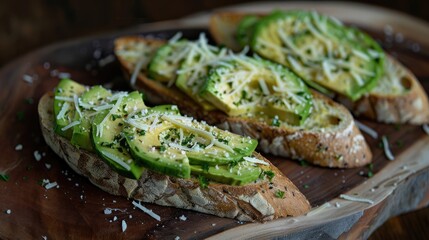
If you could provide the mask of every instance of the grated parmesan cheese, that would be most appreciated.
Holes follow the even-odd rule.
[[[125,220],[122,220],[121,226],[122,228],[122,232],[125,232],[127,228],[127,224]]]
[[[61,127],[61,131],[65,131],[75,126],[80,124],[82,122],[78,121],[74,121],[72,122],[66,126],[62,128]]]
[[[106,151],[101,151],[101,153],[124,168],[128,171],[132,168],[121,159],[114,154],[110,153]]]
[[[270,164],[262,160],[252,157],[243,157],[243,159],[249,162],[254,163],[265,165],[269,165]]]
[[[161,217],[153,212],[152,210],[148,209],[142,205],[141,204],[140,202],[133,201],[132,203],[133,205],[141,210],[153,218],[158,221],[161,221]]]
[[[50,189],[58,186],[57,182],[51,182],[47,183],[45,186],[44,185],[45,189],[49,190]]]
[[[368,126],[356,120],[355,121],[355,122],[359,129],[371,136],[372,138],[377,139],[378,137],[378,133],[374,130]]]
[[[427,124],[423,124],[422,127],[425,133],[429,135],[429,125]]]
[[[382,140],[384,152],[387,158],[392,161],[392,160],[396,159],[395,158],[390,149],[389,144],[389,143],[386,136],[382,136]]]

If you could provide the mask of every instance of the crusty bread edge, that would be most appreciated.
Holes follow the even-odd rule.
[[[296,186],[275,167],[271,164],[266,168],[276,173],[271,183],[265,179],[260,182],[243,186],[231,186],[223,184],[210,183],[207,188],[202,188],[196,179],[183,179],[170,177],[146,170],[138,181],[123,177],[115,172],[102,160],[95,154],[74,146],[66,139],[54,133],[53,100],[53,94],[49,93],[43,96],[39,102],[38,109],[40,124],[43,136],[46,142],[56,154],[60,156],[75,172],[86,177],[95,185],[108,193],[138,200],[145,202],[197,211],[223,217],[234,218],[241,221],[266,221],[282,217],[302,215],[310,210],[309,202]],[[284,198],[279,198],[274,195],[277,190],[284,191]],[[255,153],[255,156],[270,163],[260,155]]]
[[[322,132],[308,131],[304,130],[300,131],[290,128],[280,128],[249,119],[230,117],[219,111],[205,111],[189,97],[174,87],[169,88],[156,81],[151,80],[144,74],[139,74],[137,83],[132,87],[143,92],[148,96],[148,100],[156,104],[175,104],[179,106],[181,112],[199,119],[204,120],[223,129],[258,139],[260,143],[259,147],[263,152],[285,157],[297,159],[305,159],[313,164],[326,167],[332,167],[349,168],[363,166],[372,161],[372,155],[370,149],[361,133],[354,123],[352,116],[343,106],[320,94],[313,92],[314,97],[327,102],[327,104],[339,109],[347,116],[344,122],[336,132]],[[122,44],[126,44],[130,41],[147,41],[143,38],[129,37],[121,37],[115,41],[115,50],[120,49]],[[128,80],[131,74],[134,70],[132,65],[118,55],[117,57]]]

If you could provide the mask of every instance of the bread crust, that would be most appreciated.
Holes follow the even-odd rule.
[[[399,95],[395,94],[379,94],[374,92],[370,92],[354,102],[344,96],[336,96],[335,99],[347,107],[355,116],[363,116],[376,121],[384,123],[391,123],[402,124],[406,123],[419,125],[429,123],[429,103],[427,95],[418,80],[412,72],[392,57],[386,54],[386,61],[390,61],[397,70],[405,72],[404,78],[409,86],[409,90],[404,94]],[[218,44],[223,44],[238,51],[242,48],[235,39],[235,33],[240,20],[248,14],[240,12],[218,12],[211,15],[209,26],[209,30],[215,40]]]
[[[263,152],[285,157],[296,159],[304,159],[313,164],[326,167],[330,167],[349,168],[363,166],[372,161],[372,155],[370,149],[361,133],[354,123],[352,116],[347,109],[328,98],[313,91],[314,101],[320,101],[335,110],[337,117],[341,119],[340,123],[330,129],[302,129],[298,127],[274,127],[262,122],[251,118],[231,117],[218,110],[214,111],[206,111],[189,97],[173,86],[168,87],[156,81],[149,79],[146,74],[143,72],[138,75],[138,81],[132,87],[144,92],[147,96],[147,100],[154,104],[174,104],[178,105],[182,113],[189,115],[235,133],[252,137],[259,140],[259,149]],[[133,45],[136,41],[145,42],[147,39],[132,37],[123,37],[115,40],[115,53],[121,49],[126,45]],[[129,79],[134,70],[134,64],[128,61],[117,54],[117,57],[124,71],[126,78]],[[163,43],[166,41],[158,40]]]
[[[39,101],[38,110],[41,129],[45,140],[55,153],[61,157],[75,172],[88,178],[94,185],[111,194],[165,206],[171,206],[211,214],[222,217],[232,218],[242,221],[266,221],[288,216],[296,216],[301,215],[309,211],[311,207],[308,201],[295,185],[267,160],[257,153],[253,156],[269,163],[269,166],[262,166],[268,170],[274,171],[275,175],[271,183],[266,179],[243,186],[233,186],[215,183],[210,183],[207,188],[202,188],[196,178],[184,179],[171,177],[146,170],[139,180],[130,179],[122,176],[115,172],[102,160],[95,154],[83,149],[79,149],[73,145],[66,139],[54,133],[53,98],[53,93],[47,93]],[[284,198],[275,197],[277,190],[284,191]]]

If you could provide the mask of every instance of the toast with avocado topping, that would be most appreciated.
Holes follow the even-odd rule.
[[[60,85],[54,94],[46,93],[39,102],[38,109],[41,128],[46,142],[74,170],[108,193],[151,203],[198,211],[223,217],[234,218],[241,221],[265,221],[288,216],[296,216],[306,213],[310,208],[308,201],[293,183],[266,159],[254,151],[258,142],[248,137],[242,137],[181,115],[177,107],[173,105],[165,105],[148,108],[142,100],[142,95],[137,92],[126,93],[120,92],[115,93],[97,86],[88,89],[79,95],[73,93],[73,103],[69,97],[64,97],[61,91],[83,86],[70,80],[61,80],[69,83]],[[72,144],[70,135],[60,135],[56,130],[59,123],[69,122],[63,130],[71,129],[75,131],[79,125],[83,123],[82,118],[89,119],[92,124],[89,133],[81,138],[89,138],[93,148],[83,148],[84,140]],[[61,106],[65,104],[76,110],[74,118],[55,114],[54,103]],[[89,95],[99,96],[98,101],[84,101]]]
[[[342,103],[356,115],[361,115],[380,122],[389,123],[399,123],[422,124],[429,122],[429,102],[426,94],[416,78],[409,70],[396,60],[384,53],[375,41],[359,30],[345,26],[336,19],[313,12],[299,11],[289,11],[287,12],[275,12],[269,15],[226,12],[214,13],[210,20],[210,30],[216,42],[227,46],[237,51],[248,45],[255,53],[290,67],[294,72],[303,77],[310,86],[323,93],[333,96],[338,101]],[[334,78],[343,81],[348,84],[337,84]],[[314,56],[319,56],[321,61],[315,61]]]
[[[260,140],[260,148],[263,152],[296,159],[305,159],[313,164],[329,167],[352,167],[363,166],[371,161],[372,155],[362,135],[355,125],[353,119],[347,109],[316,92],[310,91],[298,76],[280,65],[256,57],[249,57],[239,54],[225,53],[224,59],[209,58],[217,60],[204,61],[182,68],[178,63],[176,73],[191,72],[189,80],[201,87],[194,93],[217,108],[210,110],[206,109],[187,93],[182,91],[174,84],[149,78],[147,68],[139,68],[137,61],[126,57],[135,45],[139,49],[151,49],[156,57],[159,48],[149,44],[147,39],[140,37],[123,37],[115,40],[115,53],[128,79],[139,79],[131,86],[144,92],[149,102],[153,104],[174,104],[179,106],[183,113],[236,133]],[[204,50],[200,49],[194,50],[197,54],[187,51],[200,61],[201,57],[197,55],[204,51],[212,51],[219,54],[222,50],[215,46],[205,45]],[[157,47],[172,43],[164,40],[158,40]],[[182,56],[182,61],[190,56],[184,56],[176,52],[175,57]],[[148,60],[150,67],[152,62]]]

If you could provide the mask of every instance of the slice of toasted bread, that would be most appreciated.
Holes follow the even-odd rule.
[[[55,153],[65,160],[73,170],[89,179],[92,183],[108,193],[151,203],[198,211],[223,217],[232,218],[242,221],[265,221],[288,216],[295,216],[303,214],[310,210],[309,202],[296,186],[265,158],[255,152],[253,156],[270,164],[268,166],[260,165],[266,171],[271,171],[275,174],[271,182],[267,178],[261,179],[254,183],[242,186],[233,186],[215,183],[210,183],[207,188],[201,187],[198,180],[194,178],[188,179],[183,179],[171,177],[146,170],[139,180],[125,178],[114,171],[101,159],[94,153],[75,147],[66,139],[54,133],[53,94],[47,93],[39,101],[38,110],[41,129],[45,140]],[[275,194],[279,191],[284,192],[284,195]]]
[[[336,96],[335,99],[343,104],[357,116],[364,116],[379,122],[390,123],[399,123],[422,124],[429,123],[429,103],[427,95],[417,79],[406,67],[392,57],[386,54],[384,74],[376,87],[364,96],[354,102],[343,96]],[[242,48],[236,40],[236,35],[237,27],[240,21],[247,14],[239,12],[218,12],[211,16],[209,27],[210,32],[217,43],[224,45],[238,51]],[[395,90],[392,86],[398,87]]]
[[[344,168],[362,166],[368,164],[372,158],[370,150],[359,130],[355,125],[352,117],[347,109],[320,94],[314,93],[314,110],[303,126],[287,126],[275,127],[254,118],[230,117],[220,111],[205,111],[196,102],[173,86],[169,87],[159,82],[149,79],[143,69],[138,75],[138,80],[133,87],[144,92],[147,96],[148,101],[157,104],[177,104],[183,113],[208,122],[208,123],[233,132],[258,139],[260,143],[259,147],[263,152],[296,159],[305,159],[314,164],[329,167],[340,167]],[[124,37],[115,40],[115,52],[128,80],[134,71],[137,62],[122,57],[123,49],[132,49],[132,46],[146,45],[146,38]]]

